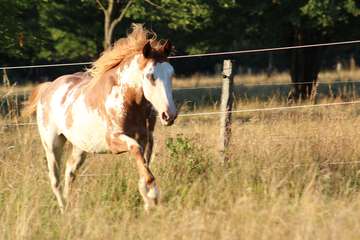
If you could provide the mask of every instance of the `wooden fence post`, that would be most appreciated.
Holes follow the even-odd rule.
[[[3,86],[5,90],[5,93],[3,98],[5,101],[6,105],[4,105],[4,111],[7,115],[11,117],[13,113],[12,110],[12,103],[11,98],[9,95],[9,91],[11,91],[11,86],[9,78],[7,74],[7,71],[5,67],[3,70]]]
[[[229,159],[227,147],[228,147],[230,141],[231,131],[231,114],[233,102],[233,88],[234,84],[233,77],[234,77],[233,64],[234,62],[231,60],[224,60],[223,67],[222,91],[221,102],[221,111],[222,112],[220,119],[220,147],[219,145],[220,156],[222,163],[226,163]]]
[[[3,86],[6,87],[11,87],[9,79],[7,73],[6,68],[4,68],[3,71]]]

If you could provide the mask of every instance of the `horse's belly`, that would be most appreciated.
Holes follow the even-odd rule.
[[[84,102],[81,98],[73,104],[68,111],[72,112],[65,112],[63,118],[59,124],[61,125],[62,132],[65,136],[70,142],[83,150],[87,152],[108,152],[109,150],[108,145],[106,141],[106,137],[107,127],[106,122],[100,115],[96,109],[89,109]],[[72,121],[69,123],[68,117]],[[68,115],[71,114],[71,117]]]
[[[109,151],[107,142],[106,141],[106,129],[101,122],[97,122],[93,121],[86,122],[74,121],[74,125],[71,128],[64,131],[65,136],[70,142],[86,152],[93,152],[100,153]]]

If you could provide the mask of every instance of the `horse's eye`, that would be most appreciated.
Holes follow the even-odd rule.
[[[155,82],[155,79],[153,74],[147,74],[147,77],[150,81]]]

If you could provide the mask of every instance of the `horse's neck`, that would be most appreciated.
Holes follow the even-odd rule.
[[[93,79],[89,82],[85,96],[88,105],[92,108],[105,108],[105,101],[113,101],[115,106],[118,103],[126,103],[126,106],[129,107],[142,104],[144,98],[142,89],[141,84],[141,71],[133,72],[129,70],[136,70],[131,68],[131,63],[130,66],[121,67],[115,68],[111,70],[106,73],[99,79]]]
[[[136,55],[127,63],[121,64],[117,67],[116,74],[117,84],[125,87],[132,88],[136,89],[141,88],[142,83],[141,78],[142,80],[142,72],[139,65],[139,57],[140,56]]]
[[[142,84],[142,72],[139,66],[138,56],[136,56],[127,64],[122,65],[124,66],[119,66],[116,71],[116,83],[118,87],[116,89],[119,93],[123,95],[125,101],[129,103],[131,102],[135,102],[139,104],[143,97]]]
[[[105,113],[105,105],[104,105],[107,98],[112,91],[113,87],[116,86],[116,71],[114,70],[110,70],[101,77],[102,78],[96,79],[91,79],[88,84],[83,88],[85,88],[84,95],[86,104],[89,108],[98,110],[102,113]]]

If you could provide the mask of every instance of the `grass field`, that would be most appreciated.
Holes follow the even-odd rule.
[[[80,171],[73,190],[70,204],[65,214],[61,215],[49,184],[43,151],[40,144],[36,128],[32,126],[0,128],[0,239],[360,239],[360,106],[354,105],[278,112],[263,112],[234,115],[232,140],[230,148],[230,163],[225,166],[219,163],[217,149],[219,129],[217,116],[209,117],[179,118],[173,127],[157,126],[155,134],[155,152],[151,167],[161,191],[160,206],[148,214],[143,211],[141,198],[137,190],[137,173],[134,160],[125,155],[89,155],[84,167]],[[275,97],[268,101],[240,99],[236,104],[237,108],[271,107],[285,104],[282,99]],[[341,100],[323,97],[319,102],[332,102]],[[197,111],[213,110],[211,106],[205,107],[198,106]],[[10,120],[2,119],[1,125]]]

